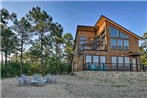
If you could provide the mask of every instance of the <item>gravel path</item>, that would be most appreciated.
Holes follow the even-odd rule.
[[[128,77],[126,74],[121,76],[122,77],[118,77],[112,78],[114,77],[93,78],[84,76],[84,77],[78,73],[77,76],[63,75],[61,75],[59,76],[57,84],[50,84],[43,86],[37,87],[33,86],[23,87],[18,87],[18,85],[16,79],[14,78],[5,79],[1,80],[1,97],[4,98],[147,98],[147,73],[140,75],[133,76],[129,78]],[[96,73],[99,74],[99,72]]]

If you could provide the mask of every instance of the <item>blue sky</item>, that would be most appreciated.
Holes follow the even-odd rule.
[[[56,22],[60,23],[63,27],[64,29],[64,33],[70,32],[75,38],[76,29],[77,25],[85,25],[94,26],[97,21],[101,15],[103,15],[107,17],[131,31],[140,36],[142,36],[144,32],[147,32],[147,2],[141,2],[137,1],[131,2],[128,1],[124,2],[120,1],[118,2],[110,1],[112,2],[104,1],[105,2],[99,1],[94,1],[92,2],[88,1],[84,2],[80,1],[79,2],[73,1],[75,2],[55,1],[57,2],[49,1],[35,1],[37,2],[29,1],[16,1],[12,2],[8,1],[2,2],[2,7],[7,9],[10,11],[8,12],[13,12],[17,13],[18,17],[19,18],[23,16],[34,6],[38,6],[40,7],[53,17],[53,21]]]

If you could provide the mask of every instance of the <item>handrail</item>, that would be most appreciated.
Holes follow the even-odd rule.
[[[83,70],[88,70],[103,71],[147,71],[147,66],[146,66],[143,64],[138,64],[137,63],[138,67],[134,66],[136,64],[130,63],[107,63],[93,62],[89,62],[84,64],[83,65]]]

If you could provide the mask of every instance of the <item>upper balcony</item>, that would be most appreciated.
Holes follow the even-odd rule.
[[[79,49],[78,50],[78,54],[82,52],[83,50],[87,50],[96,51],[107,50],[107,45],[103,44],[104,43],[98,44],[92,44],[89,43],[81,45]]]

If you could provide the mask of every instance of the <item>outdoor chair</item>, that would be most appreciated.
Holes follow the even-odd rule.
[[[22,77],[20,79],[16,74],[16,79],[18,80],[19,84],[19,86],[28,86],[30,83],[30,79],[27,79],[25,75],[24,74],[20,76]]]
[[[31,84],[33,85],[37,85],[37,81],[39,80],[39,75],[38,74],[34,74],[32,79],[31,80]]]
[[[57,81],[57,80],[59,76],[59,75],[52,75],[51,78],[51,83],[55,83],[56,85]]]
[[[16,74],[16,78],[18,81],[20,87],[24,82],[20,79],[22,78],[19,78]]]
[[[90,67],[91,70],[97,70],[97,66],[93,64],[91,64]]]
[[[108,70],[109,69],[107,65],[101,64],[100,64],[98,68],[98,70],[103,71]]]
[[[52,79],[52,78],[51,74],[46,74],[48,75],[44,77],[46,78],[43,79],[45,79],[47,84],[50,83],[51,83]]]
[[[31,80],[30,78],[27,78],[25,74],[22,74],[21,77],[22,81],[24,82],[26,86],[30,84]]]

